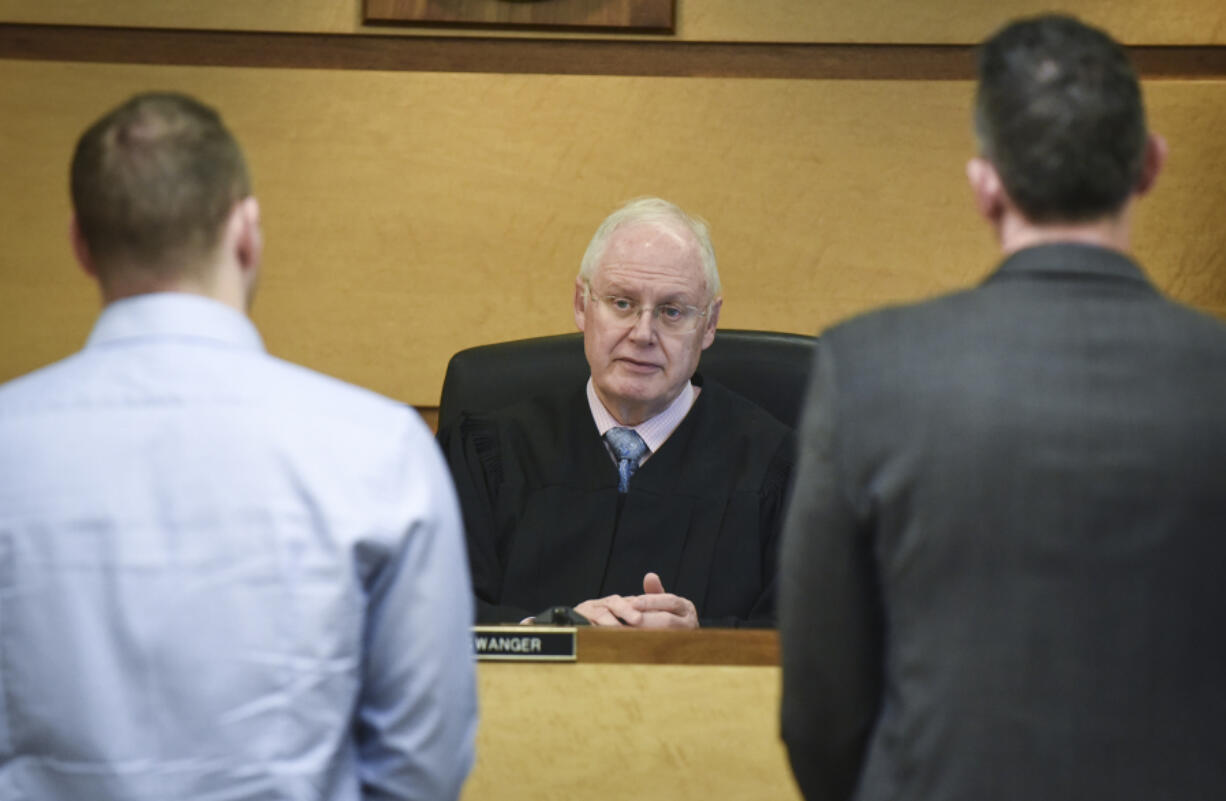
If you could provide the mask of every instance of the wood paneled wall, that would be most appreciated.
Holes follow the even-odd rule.
[[[1226,6],[1216,0],[1065,0],[1058,4],[1021,0],[926,0],[860,0],[851,4],[842,0],[677,0],[677,29],[674,37],[653,37],[699,42],[777,42],[968,44],[978,42],[1004,21],[1019,16],[1054,10],[1052,6],[1109,28],[1119,40],[1128,44],[1181,45],[1226,44]],[[27,23],[350,34],[364,32],[404,35],[438,34],[438,29],[362,24],[361,0],[136,0],[55,0],[0,0],[0,21]],[[455,29],[454,35],[485,35]],[[597,34],[562,34],[586,39]]]
[[[268,235],[264,274],[254,315],[272,352],[417,405],[435,405],[448,355],[471,344],[571,330],[570,285],[588,237],[608,210],[631,196],[660,193],[710,220],[725,286],[724,326],[809,332],[879,304],[923,298],[973,282],[997,259],[987,230],[974,215],[962,168],[971,153],[969,42],[1035,3],[929,3],[924,14],[903,0],[849,6],[809,1],[679,0],[679,44],[647,39],[625,44],[613,60],[585,62],[580,40],[558,52],[543,38],[512,45],[536,53],[531,67],[498,71],[504,40],[409,40],[416,66],[368,69],[362,52],[374,39],[360,24],[359,1],[42,3],[0,0],[0,231],[0,381],[61,357],[81,346],[98,308],[93,286],[74,268],[67,245],[67,164],[75,138],[88,123],[133,92],[159,87],[187,91],[219,107],[247,149]],[[1139,209],[1136,252],[1160,286],[1179,298],[1226,317],[1226,80],[1223,11],[1216,2],[1075,3],[1132,42],[1198,46],[1148,51],[1146,89],[1153,126],[1171,141],[1172,159],[1155,192]],[[25,23],[71,23],[82,47],[102,41],[98,25],[313,32],[334,53],[325,70],[287,58],[283,66],[266,66],[270,37],[191,39],[168,56],[154,45],[176,34],[134,30],[124,53],[53,51],[56,28],[26,28]],[[828,46],[820,41],[954,43],[952,48]],[[708,77],[694,64],[734,62],[749,52],[751,66]],[[665,76],[635,74],[636,53],[662,65]],[[798,50],[782,44],[736,45],[736,41],[810,41]],[[465,71],[464,53],[482,59],[478,72]]]
[[[674,801],[801,801],[778,732],[780,671],[777,667],[512,663],[481,663],[478,667],[478,688],[482,703],[476,765],[461,795],[462,801],[640,801],[644,799]]]

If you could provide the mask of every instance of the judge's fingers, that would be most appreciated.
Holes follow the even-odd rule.
[[[617,595],[612,595],[603,598],[586,601],[576,606],[575,610],[584,616],[594,625],[607,626],[637,625],[641,618],[641,612],[633,606],[630,600]]]
[[[669,593],[656,593],[636,596],[631,600],[636,609],[642,612],[661,611],[682,614],[692,605],[686,598]]]
[[[644,575],[643,584],[644,593],[649,594],[656,594],[664,592],[664,588],[660,577],[655,572],[649,572]]]
[[[685,614],[677,614],[670,612],[651,611],[644,612],[640,623],[634,628],[641,629],[699,629],[699,622],[693,611]]]
[[[583,601],[574,607],[575,611],[587,619],[593,626],[621,626],[620,622],[603,604],[601,599]]]
[[[699,626],[695,605],[686,598],[666,593],[660,594],[639,596],[635,599],[635,605],[642,613],[642,619],[637,628],[670,628],[693,629]]]
[[[634,602],[634,597],[625,597],[618,595],[613,595],[602,599],[609,611],[625,624],[633,626],[639,624],[642,614],[637,607]]]

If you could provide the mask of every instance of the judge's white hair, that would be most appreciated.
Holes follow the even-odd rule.
[[[623,226],[634,224],[652,224],[667,230],[681,230],[690,232],[697,244],[708,291],[713,298],[720,294],[721,286],[717,268],[716,259],[707,224],[699,218],[692,217],[675,204],[657,197],[641,197],[630,201],[609,215],[597,229],[583,256],[578,277],[590,284],[600,263],[612,234]]]

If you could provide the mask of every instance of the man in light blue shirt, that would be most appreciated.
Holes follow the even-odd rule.
[[[258,210],[238,146],[214,111],[180,94],[139,95],[98,121],[79,141],[72,165],[72,242],[79,264],[98,281],[106,304],[84,351],[0,387],[0,799],[11,801],[101,801],[455,799],[471,765],[476,708],[470,633],[472,603],[459,512],[451,479],[426,427],[411,410],[382,397],[268,356],[247,314],[263,249]]]

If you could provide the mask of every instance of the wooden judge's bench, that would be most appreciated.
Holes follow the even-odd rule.
[[[480,709],[476,764],[462,794],[463,801],[716,801],[720,799],[799,799],[778,734],[780,678],[777,631],[700,629],[692,632],[629,631],[582,627],[576,630],[575,661],[479,661],[478,666]],[[528,627],[506,627],[506,636],[525,637],[535,629]]]

